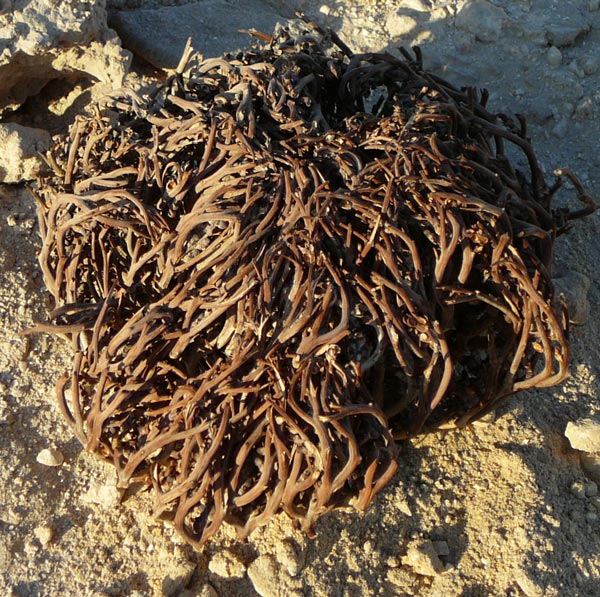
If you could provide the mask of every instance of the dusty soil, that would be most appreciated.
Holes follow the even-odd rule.
[[[180,542],[171,529],[151,517],[149,497],[142,491],[119,496],[111,469],[84,452],[64,422],[55,404],[53,384],[69,363],[66,343],[43,335],[24,338],[19,332],[44,317],[48,301],[36,259],[39,244],[34,201],[23,184],[0,188],[0,594],[26,596],[90,595],[353,596],[600,596],[600,502],[595,484],[584,475],[578,455],[563,435],[568,422],[599,415],[598,378],[600,367],[600,214],[580,222],[556,243],[555,274],[577,271],[590,279],[591,315],[584,325],[572,327],[571,377],[559,387],[518,394],[491,420],[462,431],[442,432],[403,444],[398,474],[364,515],[338,511],[319,520],[314,541],[293,530],[285,516],[280,516],[240,544],[228,527],[200,554]],[[335,27],[354,50],[389,50],[418,43],[424,51],[426,65],[455,83],[490,88],[493,110],[522,113],[529,119],[531,136],[549,180],[555,167],[570,167],[577,172],[593,196],[600,197],[600,91],[600,12],[595,1],[494,0],[505,13],[489,13],[502,24],[481,20],[482,42],[457,15],[464,3],[451,0],[366,2],[325,0],[320,2],[279,2],[283,14],[300,7],[324,25]],[[59,132],[102,88],[61,89],[57,83],[13,117]],[[65,462],[50,467],[35,460],[43,449],[58,449]],[[566,186],[557,201],[575,207],[573,190]],[[131,83],[140,84],[142,75],[133,73]],[[44,103],[53,102],[53,111],[44,111]]]

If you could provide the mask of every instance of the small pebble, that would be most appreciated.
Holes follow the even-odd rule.
[[[238,579],[244,577],[246,573],[246,566],[242,560],[235,554],[226,549],[213,555],[208,565],[209,571],[222,578]]]
[[[197,565],[195,562],[184,559],[174,563],[175,570],[164,579],[162,585],[163,594],[168,597],[173,596],[179,596],[185,588],[190,582]]]
[[[438,556],[442,557],[446,557],[450,555],[450,552],[448,544],[446,541],[433,541],[433,545],[436,552]]]
[[[416,574],[423,576],[436,576],[444,570],[444,565],[440,560],[434,546],[430,540],[417,540],[410,545],[407,552],[407,555],[402,558],[403,565],[410,566]]]
[[[193,592],[194,597],[219,597],[217,592],[215,588],[211,585],[207,583],[203,585],[197,593]]]
[[[17,221],[14,215],[10,214],[12,215],[8,215],[6,219],[8,225],[12,227],[16,226],[17,225]]]
[[[113,508],[119,505],[121,498],[121,491],[116,486],[112,484],[96,482],[95,481],[91,483],[87,492],[81,496],[81,501],[90,504],[97,504],[106,508],[109,509]]]
[[[562,52],[556,47],[552,45],[547,52],[547,61],[549,65],[553,67],[557,67],[561,65],[562,59]]]
[[[571,493],[577,498],[582,500],[586,498],[586,488],[585,484],[581,481],[575,481],[571,486]]]
[[[585,419],[575,422],[569,422],[566,427],[565,436],[568,438],[572,448],[588,453],[600,452],[600,422],[592,419]]]
[[[409,34],[414,31],[417,25],[417,21],[410,16],[394,12],[390,15],[388,17],[386,21],[386,28],[390,36],[393,38],[404,36]]]
[[[274,557],[267,555],[262,555],[252,562],[248,568],[248,575],[256,592],[262,597],[275,597],[280,594],[280,576],[277,564]]]
[[[329,15],[331,12],[331,11],[330,7],[324,4],[319,8],[319,12],[325,15]]]
[[[288,572],[293,577],[298,575],[302,569],[303,565],[303,557],[300,549],[296,544],[296,543],[290,540],[285,540],[278,544],[276,555],[277,560]]]
[[[582,69],[585,75],[593,75],[599,70],[600,66],[600,58],[596,56],[587,56],[582,62]]]
[[[586,497],[594,497],[598,495],[598,487],[596,483],[594,482],[589,482],[585,487],[585,493]]]
[[[54,448],[47,448],[40,451],[36,457],[36,461],[41,464],[46,466],[55,467],[60,466],[64,461],[64,457],[60,451]]]
[[[506,18],[506,13],[499,7],[486,0],[468,0],[463,5],[456,17],[456,25],[458,28],[473,34],[481,41],[486,42],[490,42],[498,40],[501,34],[503,23]]]
[[[40,543],[44,549],[52,541],[53,535],[52,529],[48,526],[39,526],[33,529],[34,535]]]
[[[596,454],[584,454],[586,453],[580,455],[581,464],[587,478],[596,483],[597,485],[600,484],[600,455]]]

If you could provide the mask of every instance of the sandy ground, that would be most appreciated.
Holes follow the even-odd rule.
[[[19,332],[44,316],[48,301],[36,260],[39,245],[34,201],[23,185],[0,186],[0,595],[24,596],[93,595],[350,596],[589,596],[600,595],[600,498],[564,435],[567,422],[600,415],[598,380],[600,365],[600,269],[599,214],[580,222],[556,244],[556,274],[576,271],[590,279],[591,314],[585,325],[572,327],[571,377],[559,387],[519,394],[491,421],[457,432],[438,433],[403,444],[398,474],[364,515],[339,511],[320,519],[314,541],[293,530],[285,516],[279,516],[242,544],[228,527],[201,554],[181,543],[170,529],[151,517],[149,497],[143,492],[118,495],[111,469],[83,452],[56,409],[53,386],[70,358],[62,341],[42,335],[24,339]],[[497,0],[493,3],[505,11],[498,37],[482,42],[456,16],[463,2],[418,0],[381,2],[325,1],[280,3],[282,13],[300,7],[324,24],[335,27],[355,50],[389,50],[416,42],[423,48],[426,65],[456,83],[489,87],[493,110],[524,113],[530,123],[530,133],[549,180],[555,167],[573,167],[594,196],[600,197],[600,102],[600,14],[597,1]],[[57,84],[45,92],[57,102],[60,118],[53,120],[33,101],[16,118],[39,120],[56,133],[90,99],[91,90],[80,96]],[[43,449],[57,449],[65,460],[60,466],[47,466],[35,460]],[[549,46],[573,24],[582,30],[554,53]],[[557,199],[574,207],[573,190],[566,188]]]

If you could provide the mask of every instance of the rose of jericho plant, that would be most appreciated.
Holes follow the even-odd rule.
[[[314,27],[295,37],[282,27],[253,50],[206,60],[187,49],[177,71],[145,98],[130,89],[120,90],[76,120],[68,135],[56,141],[47,156],[53,174],[41,179],[36,193],[42,241],[40,264],[56,307],[36,330],[64,334],[73,346],[72,368],[58,383],[59,405],[82,445],[115,465],[122,487],[139,478],[153,488],[156,513],[172,521],[179,532],[195,546],[202,546],[226,520],[237,526],[241,538],[282,510],[309,533],[320,514],[345,504],[364,510],[397,470],[397,441],[450,423],[463,427],[521,389],[554,385],[566,377],[568,360],[567,323],[563,310],[554,304],[551,274],[553,242],[571,220],[591,212],[594,205],[568,170],[586,206],[578,211],[551,208],[551,199],[561,181],[547,186],[526,132],[525,122],[487,111],[487,93],[458,88],[422,68],[421,54],[352,53],[335,34]],[[517,168],[507,155],[508,145],[522,154],[525,168]]]

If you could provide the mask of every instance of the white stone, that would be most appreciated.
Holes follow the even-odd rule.
[[[199,593],[195,593],[193,594],[197,597],[219,597],[217,592],[215,588],[211,585],[207,583],[200,588]]]
[[[118,39],[106,24],[106,0],[31,0],[27,2],[14,2],[12,9],[0,17],[0,116],[5,110],[18,108],[27,97],[37,94],[49,81],[59,78],[77,78],[83,75],[108,83],[114,87],[120,87],[130,64],[130,54],[122,50]]]
[[[579,481],[575,481],[571,486],[571,493],[577,498],[582,500],[586,499],[585,483]]]
[[[243,578],[246,573],[246,566],[242,560],[235,554],[227,550],[223,550],[214,554],[208,564],[209,571],[222,578],[229,579],[236,579]]]
[[[319,12],[325,15],[329,15],[331,12],[331,11],[330,7],[324,4],[325,5],[321,5],[319,9]]]
[[[248,568],[248,575],[256,592],[262,597],[279,597],[280,577],[278,566],[275,558],[269,555],[262,555],[252,562]]]
[[[558,67],[562,62],[562,53],[556,46],[551,46],[547,52],[546,58],[549,65],[553,67]]]
[[[392,38],[405,36],[411,34],[415,29],[417,25],[416,19],[411,16],[401,13],[395,12],[388,16],[386,23],[386,27],[389,34]]]
[[[568,422],[566,429],[565,434],[573,448],[588,453],[600,452],[600,422],[592,419],[584,419],[577,422]]]
[[[524,571],[518,570],[515,573],[515,580],[517,584],[523,593],[527,597],[543,597],[543,592],[529,577]]]
[[[491,3],[487,0],[467,0],[459,12],[456,17],[456,25],[458,28],[473,34],[481,41],[486,42],[491,42],[499,39],[502,29],[503,23],[506,18],[506,13],[500,8]]]
[[[196,563],[188,560],[181,560],[183,561],[178,561],[170,566],[175,569],[163,580],[162,587],[163,594],[167,597],[182,595],[180,594],[190,582],[197,565]]]
[[[53,533],[52,529],[48,526],[39,526],[33,529],[34,536],[38,539],[43,548],[45,547],[51,542],[53,537]]]
[[[49,147],[51,139],[47,131],[40,129],[26,127],[15,123],[1,123],[0,128],[0,183],[14,183],[34,179],[43,167],[43,161],[39,154],[43,152]]]
[[[108,509],[111,509],[119,505],[122,492],[113,484],[104,483],[93,481],[90,486],[87,492],[81,496],[81,501],[88,504],[96,504]]]
[[[410,544],[406,555],[402,559],[403,565],[411,566],[415,573],[424,576],[436,576],[444,571],[444,565],[440,560],[434,546],[430,540],[418,540]]]
[[[277,545],[276,557],[277,561],[286,569],[290,576],[295,577],[299,574],[303,566],[303,554],[297,545],[290,540],[283,540]]]
[[[46,466],[55,467],[60,466],[64,461],[64,456],[58,449],[52,448],[41,449],[36,458],[37,462]]]

